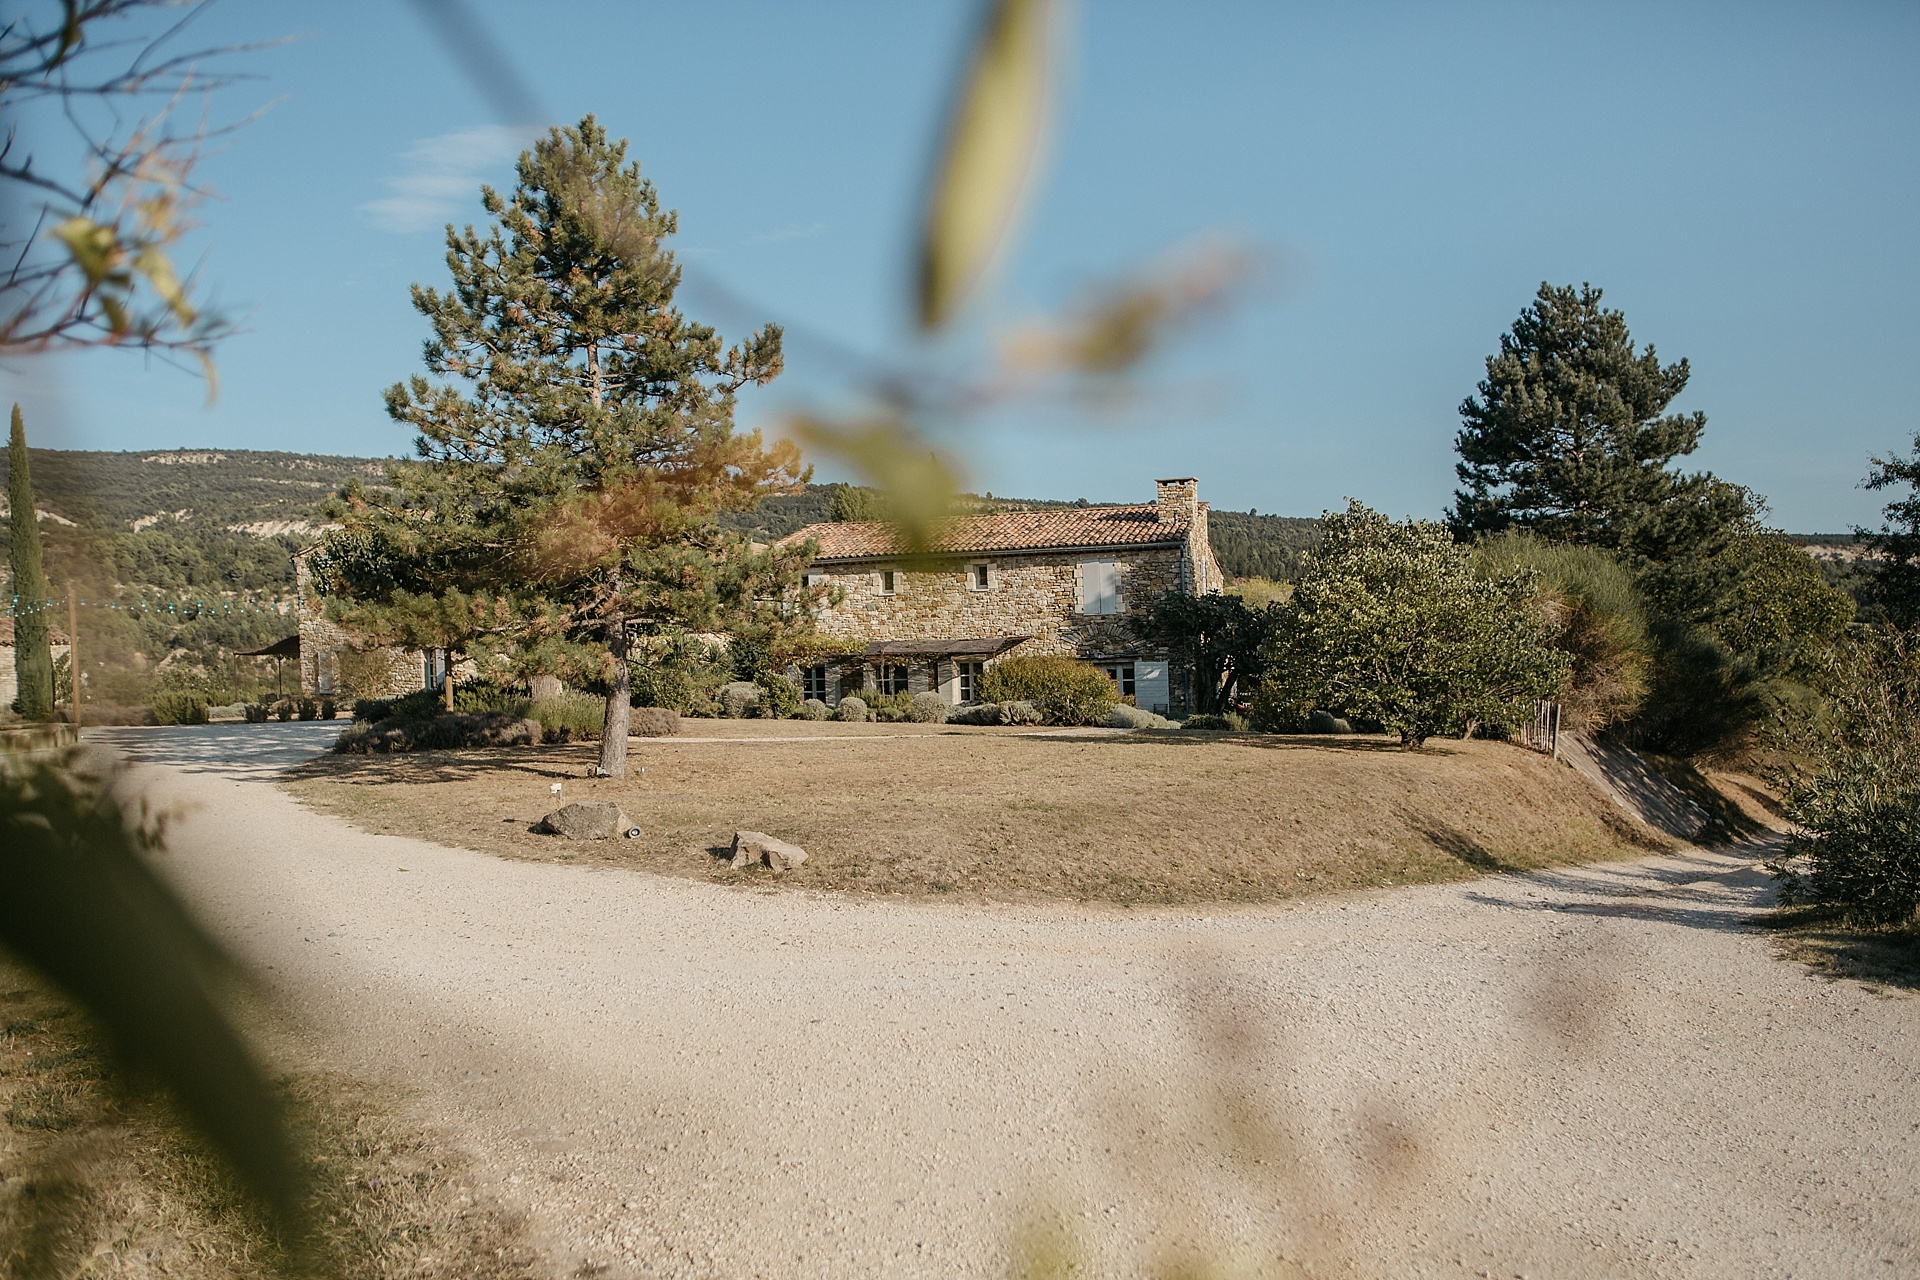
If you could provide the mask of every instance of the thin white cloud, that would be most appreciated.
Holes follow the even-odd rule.
[[[400,156],[405,172],[383,180],[390,194],[359,207],[381,229],[401,235],[436,229],[457,219],[462,209],[477,210],[479,185],[487,181],[498,188],[511,185],[510,164],[530,142],[537,131],[498,125],[488,125],[421,139]]]

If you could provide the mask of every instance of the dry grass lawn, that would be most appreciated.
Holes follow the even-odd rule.
[[[697,720],[678,738],[634,741],[632,762],[646,771],[624,780],[590,779],[594,744],[404,756],[328,757],[306,766],[285,785],[305,803],[372,829],[510,857],[616,865],[705,880],[768,882],[772,872],[734,873],[723,860],[734,829],[758,829],[805,846],[811,860],[782,883],[856,893],[999,900],[1058,899],[1130,904],[1272,901],[1316,892],[1457,879],[1481,873],[1627,856],[1660,846],[1568,767],[1521,748],[1501,743],[1437,741],[1413,754],[1384,739],[1164,733],[1065,733],[935,726]],[[552,807],[551,783],[563,782],[563,800],[616,800],[646,834],[635,841],[569,842],[531,829]]]

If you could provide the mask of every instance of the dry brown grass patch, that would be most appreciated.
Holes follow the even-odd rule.
[[[1434,881],[1630,855],[1659,844],[1565,766],[1511,744],[1439,741],[1411,754],[1382,739],[1200,734],[1053,735],[934,726],[722,721],[689,723],[686,738],[635,742],[633,762],[647,771],[624,780],[590,779],[591,746],[317,760],[285,784],[303,802],[372,829],[510,857],[609,864],[711,881],[769,883],[772,875],[732,872],[720,858],[737,827],[762,830],[807,847],[812,859],[781,883],[846,892],[992,900],[1063,899],[1120,903],[1263,902],[1315,892]],[[565,800],[615,800],[647,833],[640,841],[571,843],[531,830],[551,806],[552,781],[562,780]]]

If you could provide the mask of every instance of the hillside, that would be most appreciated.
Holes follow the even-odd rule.
[[[116,453],[34,449],[30,461],[49,579],[60,596],[70,580],[78,597],[89,700],[100,704],[141,703],[163,688],[191,689],[224,701],[257,695],[282,676],[269,662],[234,658],[234,651],[264,646],[291,634],[291,555],[310,541],[323,521],[322,504],[347,478],[379,476],[383,463],[361,458],[243,450],[192,450]],[[0,519],[0,557],[10,552],[10,522]]]
[[[32,478],[53,582],[74,578],[97,595],[126,596],[144,593],[184,596],[278,593],[292,584],[287,558],[309,540],[322,522],[321,504],[349,478],[379,476],[383,463],[371,459],[243,450],[185,450],[142,453],[83,452],[31,449]],[[0,523],[0,554],[11,544],[8,528]]]

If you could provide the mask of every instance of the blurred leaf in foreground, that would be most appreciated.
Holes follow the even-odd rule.
[[[222,993],[232,990],[240,974],[148,866],[145,855],[161,846],[161,823],[143,810],[137,818],[126,810],[107,776],[90,770],[78,750],[57,756],[0,754],[0,942],[98,1016],[120,1060],[170,1088],[188,1115],[271,1210],[287,1239],[299,1239],[305,1190],[281,1116],[261,1069],[230,1019]]]
[[[802,445],[838,458],[867,482],[883,491],[887,515],[897,526],[906,552],[913,556],[931,551],[939,520],[954,513],[962,481],[956,463],[944,458],[899,415],[883,414],[841,423],[804,415],[788,421],[787,429]]]
[[[1054,29],[1058,19],[1058,0],[994,0],[977,42],[953,110],[929,194],[920,257],[917,317],[923,329],[937,330],[949,320],[986,271],[1016,217],[1038,160],[1052,87]]]
[[[1000,341],[1002,360],[1015,374],[1030,379],[1063,375],[1106,379],[1133,371],[1178,331],[1225,303],[1230,296],[1258,277],[1263,262],[1248,248],[1216,237],[1176,250],[1139,273],[1100,285],[1068,308],[1061,318],[1016,328]]]

